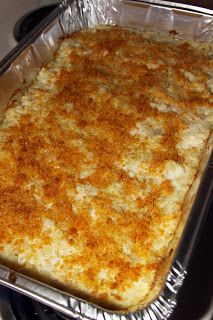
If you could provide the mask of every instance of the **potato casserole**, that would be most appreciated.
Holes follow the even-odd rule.
[[[9,104],[0,128],[0,261],[57,287],[102,306],[115,310],[134,310],[149,303],[157,294],[162,285],[158,286],[158,279],[164,276],[161,269],[170,253],[177,228],[184,214],[184,201],[198,172],[199,163],[211,133],[213,122],[213,73],[212,44],[198,43],[176,39],[174,31],[167,35],[153,32],[115,26],[99,27],[75,32],[62,40],[53,60],[41,69],[35,81]]]

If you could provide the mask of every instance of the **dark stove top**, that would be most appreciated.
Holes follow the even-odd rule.
[[[0,320],[68,320],[73,319],[66,316],[34,300],[14,291],[9,289],[5,287],[0,286]]]
[[[208,211],[206,218],[205,223],[201,231],[200,237],[197,244],[193,255],[188,268],[188,274],[180,291],[178,298],[178,303],[171,320],[196,320],[200,319],[207,320],[213,320],[213,238],[212,234],[213,218],[213,200]],[[206,313],[210,306],[211,303],[211,314],[209,318],[202,318],[202,316]]]
[[[38,8],[28,13],[27,13],[19,19],[16,23],[14,27],[13,33],[15,38],[17,42],[21,41],[34,27],[41,21],[53,10],[57,7],[57,4],[52,4],[54,5],[50,5]]]

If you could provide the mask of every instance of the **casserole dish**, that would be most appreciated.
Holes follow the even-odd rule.
[[[144,7],[143,5],[137,3],[137,4],[130,2],[125,2],[124,4],[120,2],[115,2],[113,8],[114,12],[107,13],[105,19],[106,19],[105,23],[117,22],[118,14],[117,16],[115,15],[119,12],[118,9],[120,9],[123,14],[123,18],[127,19],[128,20],[124,22],[129,26],[140,26],[136,18],[133,22],[131,16],[132,12],[135,12],[135,7],[136,9],[138,14],[138,8],[142,8],[146,11],[147,10],[147,6]],[[18,80],[23,83],[23,80],[28,81],[32,75],[32,71],[35,71],[35,69],[31,69],[32,65],[31,62],[32,56],[31,51],[29,47],[27,47],[26,52],[23,52],[22,55],[28,53],[28,59],[24,60],[23,61],[20,54],[18,58],[19,59],[21,59],[21,63],[19,65],[15,64],[11,64],[13,68],[15,65],[15,70],[16,72],[12,74],[12,78],[13,77],[15,76],[16,78],[14,82],[17,87],[18,83]],[[84,19],[79,19],[78,23],[75,21],[73,29],[75,30],[77,28],[82,27],[81,24],[83,24],[83,27],[90,27],[93,25],[90,19],[92,17],[94,17],[94,13],[95,7],[92,7],[86,3],[80,3],[82,2],[77,3],[73,2],[70,4],[68,4],[67,8],[66,8],[68,12],[70,12],[70,8],[73,12],[77,12],[76,8],[77,9],[82,9],[80,5],[84,5],[84,10],[79,12],[87,13],[89,15],[87,16],[82,15]],[[185,209],[187,213],[191,210],[191,205],[192,205],[197,188],[197,186],[200,182],[200,176],[201,174],[197,174],[197,178],[194,182],[192,188],[190,188],[190,193],[188,193],[188,198],[186,202],[185,203],[186,208]],[[208,161],[212,143],[211,136],[210,136],[206,145],[205,152],[205,156],[203,152],[203,155],[202,160],[200,164],[200,169],[198,170],[202,173],[203,173],[203,168],[206,167],[207,161]],[[20,276],[20,278],[19,278],[19,274],[17,274],[18,278],[16,278],[12,272],[12,277],[10,274],[8,284],[9,286],[12,281],[12,285],[16,287],[16,289],[18,288],[17,283],[18,283],[18,279],[26,279],[24,276]],[[179,225],[179,231],[177,234],[177,238],[178,238],[182,231],[185,225],[188,214],[185,214]],[[104,15],[102,10],[106,10],[107,12],[107,9],[111,8],[110,4],[106,3],[106,7],[105,8],[101,7],[97,7],[100,15],[101,12],[100,18],[98,21],[100,23],[104,22],[100,19],[103,19]],[[174,252],[172,249],[170,253],[170,257],[166,262],[166,270],[168,270]],[[49,45],[54,43],[54,47],[57,43],[53,41],[54,34],[51,34],[52,39]],[[167,283],[167,289],[168,287],[174,291],[174,286],[173,284],[172,288],[168,281]],[[11,75],[7,70],[3,76],[3,78]],[[37,53],[34,49],[34,57],[33,57],[35,65],[36,65],[36,61],[35,56]],[[175,261],[176,265],[180,268],[181,266],[180,262]],[[189,38],[191,30],[188,34],[187,31],[184,35]],[[183,275],[180,271],[180,273],[178,279],[179,282],[180,280]],[[176,266],[175,268],[174,266],[174,271],[178,273],[179,271]],[[201,18],[205,21],[203,22],[208,21],[209,17],[205,17],[205,19]],[[158,7],[158,9],[154,7],[153,5],[152,10],[160,10]],[[201,33],[203,38],[204,36],[207,41],[206,37],[208,38],[209,36],[204,35]],[[90,305],[91,310],[95,310],[95,307],[91,306]],[[20,70],[22,67],[25,72],[25,74],[24,74],[21,69],[21,73]],[[66,10],[61,12],[63,13],[61,14],[65,15]],[[129,21],[126,16],[126,15],[127,11],[128,13]],[[3,267],[2,267],[5,272],[9,271]],[[70,21],[69,21],[68,25],[70,26],[73,22],[71,18],[71,24],[69,25]],[[59,294],[59,292],[53,290],[53,292]],[[161,295],[158,299],[162,300],[162,296]],[[178,26],[176,26],[176,30],[180,32],[178,29]],[[54,12],[51,18],[52,19],[53,18],[55,13]],[[175,243],[177,244],[178,241],[176,238]],[[5,78],[4,80],[4,86],[6,83]],[[96,20],[94,19],[93,23],[96,23]],[[181,29],[183,24],[181,23],[179,27],[181,26]],[[183,16],[187,15],[184,12]],[[164,28],[165,27],[165,23],[163,23]],[[57,34],[56,39],[58,39],[58,35]],[[192,215],[192,213],[190,213],[190,218]],[[176,245],[174,245],[174,250],[176,247]],[[46,31],[48,33],[50,29]],[[75,301],[74,297],[72,301]],[[56,308],[59,308],[58,304]],[[126,312],[128,311],[132,311],[130,310],[126,310]],[[156,16],[157,11],[154,15]],[[114,20],[112,20],[112,15],[113,17]],[[66,6],[67,4],[62,4]],[[152,16],[150,12],[148,13]],[[39,301],[40,299],[42,297],[39,297]],[[145,309],[143,312],[144,312],[145,315]],[[54,52],[54,48],[53,46],[53,50]],[[27,67],[29,68],[27,71]],[[83,306],[84,302],[82,302]],[[170,305],[172,306],[172,302]],[[100,308],[100,312],[102,312],[101,310]],[[124,7],[121,6],[124,5]],[[95,16],[98,17],[98,15]],[[57,30],[57,28],[54,29]],[[169,312],[166,313],[169,314]],[[162,29],[163,31],[163,26]],[[51,49],[50,52],[51,54]],[[178,255],[178,250],[177,253]],[[171,280],[171,275],[170,278]],[[175,280],[176,282],[176,277]]]

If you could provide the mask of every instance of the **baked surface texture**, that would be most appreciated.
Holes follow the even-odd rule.
[[[3,263],[10,263],[23,271],[35,274],[38,279],[45,279],[56,286],[103,306],[117,310],[133,310],[148,303],[155,297],[162,285],[166,273],[161,270],[172,248],[177,228],[183,217],[184,201],[197,174],[199,163],[211,132],[213,121],[213,70],[212,49],[211,45],[177,40],[173,34],[165,36],[157,33],[117,27],[99,27],[94,29],[77,32],[62,40],[54,60],[41,69],[35,81],[16,99],[11,102],[0,128],[0,258]],[[157,285],[162,276],[161,286]]]

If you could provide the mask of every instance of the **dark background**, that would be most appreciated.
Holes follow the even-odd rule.
[[[171,320],[198,320],[203,315],[204,315],[208,308],[213,294],[213,239],[212,235],[213,217],[213,200],[212,202],[205,221],[205,224],[202,230],[188,269],[187,276],[181,289],[178,296],[178,303]],[[212,318],[213,320],[213,313]]]

